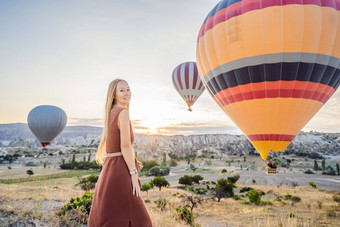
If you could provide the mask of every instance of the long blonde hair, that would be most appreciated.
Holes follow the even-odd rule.
[[[109,84],[105,106],[104,127],[100,143],[97,150],[96,157],[96,163],[101,166],[103,165],[104,161],[104,155],[106,152],[106,142],[108,137],[109,127],[109,120],[110,114],[112,109],[115,104],[115,97],[117,85],[120,81],[126,81],[122,79],[115,79]],[[128,104],[128,108],[129,110],[129,106]]]

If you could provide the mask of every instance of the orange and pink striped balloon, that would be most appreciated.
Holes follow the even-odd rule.
[[[205,89],[198,73],[197,66],[195,62],[186,62],[177,66],[174,70],[172,74],[172,79],[174,87],[188,105],[188,110],[192,112],[191,106],[195,103],[198,98],[203,92]]]
[[[218,3],[205,19],[198,36],[196,54],[198,71],[205,86],[218,104],[247,137],[265,160],[269,151],[278,152],[284,151],[289,144],[300,131],[320,109],[334,93],[339,86],[340,80],[340,0],[223,0]]]

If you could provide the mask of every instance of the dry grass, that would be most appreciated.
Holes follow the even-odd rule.
[[[332,198],[335,192],[328,191],[309,188],[295,188],[267,186],[250,186],[263,191],[267,194],[261,199],[272,201],[278,196],[283,196],[288,193],[301,198],[301,202],[292,205],[290,201],[285,205],[281,206],[279,202],[274,201],[272,206],[266,206],[244,205],[240,202],[247,200],[246,197],[242,197],[242,201],[238,201],[231,199],[222,199],[220,203],[207,197],[206,201],[193,210],[196,220],[194,220],[202,226],[212,227],[227,226],[336,226],[340,226],[340,207]],[[81,216],[81,211],[75,211],[61,218],[54,215],[70,198],[80,196],[84,193],[79,186],[74,186],[77,182],[77,178],[61,178],[51,180],[28,182],[17,184],[0,184],[0,200],[2,203],[1,209],[5,212],[15,212],[18,217],[45,220],[49,222],[52,226],[58,226],[61,221],[67,226],[72,226],[75,222],[74,217],[77,216],[81,219],[86,220],[87,216]],[[190,193],[173,187],[171,188],[164,188],[160,191],[157,189],[150,190],[149,193],[143,192],[142,195],[143,200],[149,199],[151,202],[146,204],[148,210],[154,225],[158,227],[173,226],[188,226],[174,219],[176,208],[182,206],[182,198],[178,198],[179,194]],[[166,207],[166,211],[161,212],[154,201],[160,198],[165,198],[169,201]],[[329,209],[334,210],[336,217],[328,217]],[[322,207],[320,210],[316,201],[322,201]],[[295,217],[288,217],[287,214],[291,212],[295,213]]]

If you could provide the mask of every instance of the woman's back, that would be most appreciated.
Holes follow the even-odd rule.
[[[106,153],[108,153],[121,152],[121,151],[120,130],[118,126],[118,117],[121,111],[125,109],[126,108],[118,107],[113,107],[111,110],[109,121],[109,129],[108,136],[106,144]],[[131,121],[130,123],[130,132],[131,144],[133,144],[134,140],[134,136],[131,124]]]

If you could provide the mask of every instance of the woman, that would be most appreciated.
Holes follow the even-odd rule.
[[[134,137],[128,111],[131,95],[128,83],[120,79],[116,79],[110,83],[108,90],[105,108],[105,123],[102,138],[96,154],[96,162],[103,167],[94,191],[93,199],[88,221],[88,227],[146,227],[153,226],[150,217],[143,201],[140,195],[141,184],[138,178],[138,173],[142,167],[141,163],[137,161],[134,155],[133,146]]]

